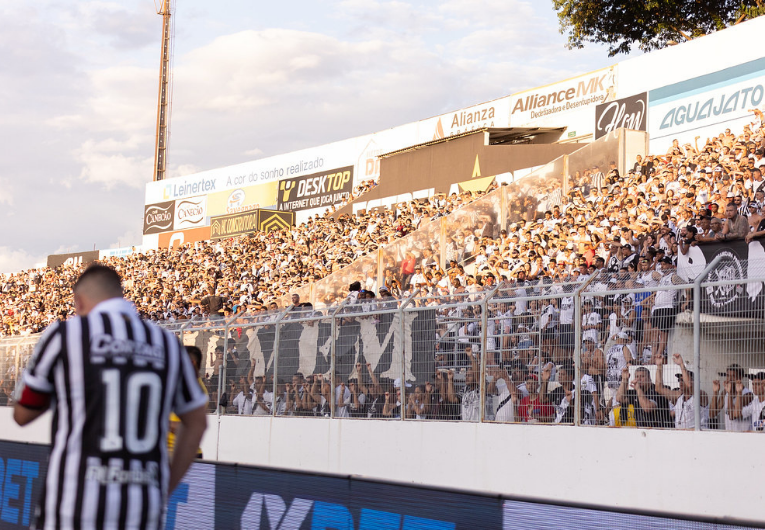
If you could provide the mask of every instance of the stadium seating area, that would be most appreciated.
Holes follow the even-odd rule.
[[[470,296],[503,282],[510,291],[526,285],[571,285],[602,269],[614,275],[622,286],[651,288],[674,276],[674,267],[691,246],[731,239],[742,239],[762,230],[765,184],[760,167],[765,164],[762,112],[755,111],[755,120],[736,136],[729,129],[699,145],[674,143],[666,154],[639,156],[625,176],[615,168],[594,167],[568,176],[567,194],[558,193],[555,201],[528,196],[511,201],[507,226],[487,226],[449,236],[446,250],[451,259],[445,270],[429,256],[413,253],[385,271],[385,283],[376,294],[359,287],[349,296],[360,301],[382,295],[386,300],[401,298],[415,288],[438,304],[446,297]],[[260,313],[277,307],[277,301],[309,282],[318,280],[364,256],[480,198],[484,194],[468,192],[411,201],[389,210],[336,217],[330,211],[286,232],[257,233],[227,240],[212,241],[106,260],[123,275],[128,296],[149,319],[164,323]],[[492,308],[502,325],[488,333],[495,342],[490,361],[496,381],[531,377],[543,384],[556,380],[562,400],[568,387],[560,382],[567,370],[573,338],[570,317],[559,300],[555,303]],[[477,376],[474,360],[464,346],[476,344],[477,318],[446,311],[440,319],[436,382],[414,388],[406,405],[392,405],[397,386],[354,372],[354,397],[362,385],[368,396],[374,387],[380,416],[398,414],[445,419],[477,414],[477,396],[465,398]],[[665,352],[669,324],[650,318],[636,325],[635,310],[650,311],[664,302],[657,296],[644,300],[627,296],[585,306],[584,339],[592,338],[583,366],[602,405],[608,370],[605,347],[629,343],[632,359],[618,362],[619,377],[627,364],[672,364],[671,352]],[[43,330],[52,320],[74,313],[69,289],[80,268],[67,266],[56,269],[30,270],[0,278],[1,337],[32,334]],[[321,414],[333,396],[328,381],[307,373],[309,380],[292,382],[307,391],[281,404],[284,409]],[[516,406],[529,396],[504,387],[491,389],[498,398],[491,416],[498,415],[502,398],[516,400],[515,420],[567,421],[546,408],[534,407],[534,390],[527,409]],[[247,384],[266,385],[266,378],[249,369],[237,371]],[[424,395],[429,392],[441,395],[442,406],[424,409]],[[594,424],[610,421],[597,406],[585,413]],[[530,329],[542,337],[533,349],[523,345]],[[228,375],[232,406],[240,383]],[[368,182],[354,189],[355,196],[374,185]],[[686,302],[681,295],[672,307],[681,311]],[[346,406],[355,398],[342,396]],[[473,401],[466,413],[465,399]]]

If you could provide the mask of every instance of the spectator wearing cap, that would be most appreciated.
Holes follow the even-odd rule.
[[[547,393],[546,391],[552,368],[552,363],[548,363],[542,370],[542,380],[540,385],[539,375],[530,372],[526,376],[526,385],[529,395],[522,398],[518,406],[517,415],[518,421],[528,423],[551,423],[555,418],[555,409],[547,400]]]
[[[748,203],[747,207],[748,211],[747,221],[749,225],[749,232],[747,236],[753,232],[757,230],[762,220],[765,218],[762,214],[760,206],[757,202],[752,201]]]
[[[751,430],[752,423],[750,419],[743,417],[742,412],[752,401],[753,397],[752,391],[743,384],[744,370],[740,365],[736,363],[729,365],[725,373],[719,373],[726,378],[722,388],[719,380],[713,380],[713,392],[710,409],[710,419],[720,419],[718,415],[722,414],[724,421],[724,430],[729,431],[747,431]]]
[[[623,370],[629,366],[633,361],[633,353],[628,345],[631,340],[630,335],[626,332],[620,332],[616,338],[616,343],[610,346],[607,350],[605,356],[605,369],[606,387],[604,391],[606,402],[613,401],[617,401],[616,395],[622,381]]]
[[[428,282],[422,270],[422,266],[418,264],[414,268],[414,273],[411,278],[409,282],[411,291],[418,289],[426,289]]]
[[[716,236],[719,241],[730,240],[744,239],[749,231],[749,226],[746,218],[740,215],[734,202],[729,202],[725,208],[725,216],[726,220],[721,233]]]
[[[592,297],[585,297],[582,309],[582,334],[583,338],[591,338],[596,344],[600,344],[600,332],[602,321],[601,316],[594,305]]]
[[[451,403],[460,403],[461,420],[475,422],[480,420],[480,369],[477,356],[471,358],[471,366],[467,370],[465,374],[465,386],[462,392],[455,393],[454,380],[454,374],[451,370],[448,375],[449,379],[449,384],[447,388],[447,401]],[[489,400],[485,400],[486,406],[490,406]]]
[[[669,404],[666,398],[657,392],[656,386],[651,381],[650,371],[646,367],[640,366],[635,370],[634,379],[630,382],[629,367],[622,368],[621,381],[616,397],[621,406],[621,411],[634,407],[635,418],[637,427],[647,428],[656,427],[674,427],[670,417]]]
[[[652,304],[650,321],[654,334],[654,339],[652,343],[652,356],[654,364],[657,355],[665,356],[664,351],[667,345],[669,332],[673,329],[677,310],[677,304],[678,292],[674,289],[657,291],[647,299],[647,304]],[[679,276],[675,273],[675,268],[670,257],[665,257],[660,260],[661,271],[654,271],[653,277],[661,288],[683,283]]]
[[[762,371],[750,376],[753,390],[753,395],[751,403],[747,406],[742,408],[742,418],[751,420],[751,431],[761,432],[765,431],[765,372]],[[736,390],[741,393],[743,389]]]
[[[674,406],[674,420],[675,428],[691,430],[695,428],[694,379],[694,374],[687,369],[681,355],[675,352],[673,359],[675,365],[679,366],[681,372],[676,374],[679,384],[679,389],[672,389],[664,385],[663,376],[663,359],[657,359],[656,372],[656,390]],[[702,390],[700,396],[701,409],[700,411],[701,429],[707,429],[709,424],[709,400],[707,394]]]
[[[559,333],[557,345],[558,351],[554,358],[561,360],[572,356],[574,345],[574,329],[573,327],[575,310],[573,293],[574,287],[571,283],[565,283],[563,287],[565,295],[560,299],[559,328]]]
[[[512,422],[516,421],[516,409],[520,400],[519,390],[508,373],[502,366],[496,367],[491,367],[487,366],[487,373],[493,378],[492,385],[486,389],[490,388],[496,392],[496,396],[494,399],[494,421],[499,422]]]
[[[554,423],[566,423],[570,424],[574,423],[575,400],[576,396],[575,369],[573,361],[567,360],[557,369],[557,375],[559,386],[548,392],[547,400],[555,409]],[[581,424],[586,425],[596,425],[598,406],[597,388],[593,380],[582,378],[581,397],[582,402],[581,411]],[[551,371],[551,367],[547,366],[543,369],[543,379],[546,371]]]

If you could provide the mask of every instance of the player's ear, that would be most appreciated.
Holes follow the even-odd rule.
[[[82,294],[78,292],[73,292],[75,311],[78,316],[86,316],[90,309],[88,306],[86,298]]]

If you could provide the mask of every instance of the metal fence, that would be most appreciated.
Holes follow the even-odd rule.
[[[485,289],[442,296],[419,296],[419,290],[404,298],[346,299],[322,310],[295,307],[211,321],[179,321],[168,327],[187,345],[195,345],[203,351],[203,378],[210,394],[210,411],[222,414],[265,415],[331,418],[570,424],[596,426],[745,430],[762,430],[765,393],[765,272],[762,263],[740,262],[735,272],[718,256],[690,284],[672,269],[614,273],[599,272],[580,281],[556,284],[545,281],[506,283]],[[0,340],[0,367],[5,404],[32,351],[37,336]]]

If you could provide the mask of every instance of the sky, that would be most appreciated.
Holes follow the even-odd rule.
[[[322,0],[275,2],[256,0],[179,0],[175,8],[172,115],[167,175],[173,177],[245,162],[387,129],[608,66],[626,57],[609,58],[605,48],[593,45],[581,50],[567,50],[551,2],[514,0],[454,0],[442,1]],[[162,19],[153,0],[0,2],[0,246],[0,272],[14,272],[45,264],[47,255],[140,245],[145,184],[152,180]]]

